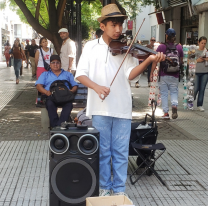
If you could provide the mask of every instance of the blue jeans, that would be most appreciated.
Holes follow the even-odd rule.
[[[169,111],[168,100],[168,91],[170,91],[171,103],[172,106],[178,106],[178,89],[179,79],[175,77],[171,76],[161,76],[160,79],[159,83],[158,81],[161,96],[162,104],[162,108],[164,113],[167,113]]]
[[[197,106],[198,107],[203,105],[204,94],[208,80],[208,73],[196,73],[195,75],[195,79],[194,94],[194,98],[195,100],[198,93]]]
[[[16,79],[19,79],[20,69],[22,65],[22,59],[15,59],[14,57],[14,69],[16,77]]]
[[[61,126],[61,123],[66,121],[68,122],[71,112],[71,111],[73,108],[72,102],[68,102],[64,104],[60,105],[56,105],[51,99],[51,96],[50,96],[46,98],[46,109],[48,110],[48,114],[50,121],[50,126],[52,127]],[[60,106],[62,107],[62,111],[60,117],[58,116],[57,111],[58,106]]]
[[[128,158],[129,147],[129,143],[131,128],[131,120],[129,119],[116,118],[107,116],[102,116],[94,115],[92,119],[93,126],[100,132],[100,189],[113,190],[114,193],[123,192],[125,191],[125,183],[127,178]],[[111,181],[111,159],[112,157],[113,179]]]

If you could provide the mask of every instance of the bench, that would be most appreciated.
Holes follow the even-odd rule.
[[[48,131],[48,129],[50,125],[49,117],[48,116],[48,112],[45,105],[46,100],[46,96],[41,94],[42,93],[38,92],[37,102],[36,107],[42,108],[41,109],[41,124],[43,131]],[[84,84],[78,83],[78,88],[75,97],[73,101],[73,108],[85,108],[87,103],[87,98],[88,88],[83,85]]]

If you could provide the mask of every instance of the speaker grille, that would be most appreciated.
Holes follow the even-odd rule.
[[[80,159],[76,159],[74,158],[72,159],[68,159],[64,160],[58,164],[57,165],[54,169],[51,176],[51,185],[56,195],[62,200],[68,203],[75,204],[81,203],[85,201],[86,197],[92,196],[95,190],[96,184],[96,176],[93,169],[92,168],[88,163]]]
[[[53,135],[52,135],[49,141],[49,146],[50,150],[56,154],[64,154],[68,149],[70,144],[67,137],[63,134],[58,133]]]
[[[95,153],[98,149],[98,142],[97,138],[93,135],[89,134],[84,134],[86,135],[81,136],[78,141],[77,146],[80,152],[85,155],[91,155]]]

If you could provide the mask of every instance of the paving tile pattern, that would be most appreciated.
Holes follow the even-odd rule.
[[[30,69],[24,69],[23,74],[25,75],[20,78],[20,84],[16,85],[14,73],[13,68],[1,68],[0,64],[0,74],[2,81],[0,81],[0,87],[2,92],[0,96],[5,101],[0,101],[0,140],[33,140],[48,139],[48,133],[43,132],[41,129],[40,108],[36,108],[35,103],[37,93],[36,89],[34,85],[35,81],[31,79],[31,73]],[[8,79],[12,81],[4,81]]]

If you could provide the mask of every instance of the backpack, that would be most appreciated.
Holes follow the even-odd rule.
[[[84,109],[79,112],[78,111],[77,117],[78,119],[78,123],[82,125],[92,126],[92,119],[90,119],[90,118],[86,116],[86,108]]]
[[[66,80],[57,80],[53,82],[50,87],[51,97],[52,101],[57,104],[62,104],[73,101],[75,96],[75,94],[69,90],[67,86],[65,84],[66,82],[69,86],[69,88],[72,88],[71,84]]]
[[[177,67],[176,65],[175,67],[171,65],[171,64],[166,61],[161,63],[161,68],[162,68],[164,73],[175,73],[180,72],[180,56],[178,51],[176,47],[179,44],[174,44],[172,45],[165,43],[166,47],[166,53],[165,53],[167,57],[168,57],[175,63],[177,63]]]

